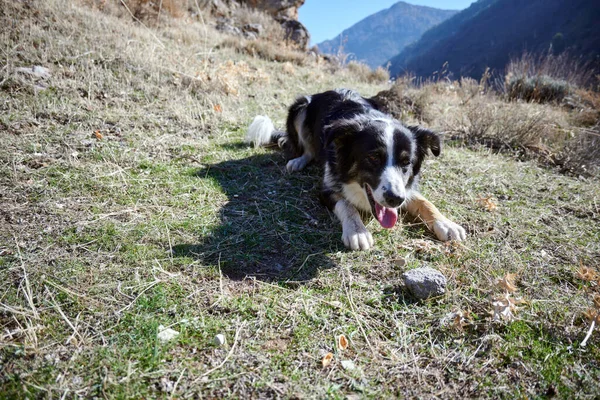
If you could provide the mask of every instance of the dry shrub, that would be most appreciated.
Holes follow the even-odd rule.
[[[588,175],[597,175],[600,171],[600,124],[590,128],[582,128],[578,129],[574,137],[567,141],[563,150],[555,156],[555,163],[560,166],[563,172],[568,172],[573,174]]]
[[[390,79],[390,75],[389,70],[380,66],[373,70],[371,76],[371,81],[369,82],[375,82],[379,83],[388,82]]]
[[[567,81],[560,79],[556,79],[547,75],[541,75],[531,76],[506,74],[505,90],[509,100],[514,100],[521,99],[530,102],[546,103],[553,102],[559,103],[570,93],[571,87]]]
[[[522,158],[536,158],[547,164],[560,167],[561,172],[587,175],[597,173],[600,166],[600,123],[592,128],[569,128],[567,112],[560,108],[545,105],[525,103],[506,103],[498,100],[492,95],[477,97],[471,102],[453,111],[448,118],[443,121],[444,129],[455,139],[459,139],[468,144],[481,144],[498,151],[508,151]]]
[[[365,64],[355,61],[350,61],[345,67],[360,81],[370,83],[376,83],[387,82],[390,78],[389,71],[382,67],[378,67],[377,69],[373,70]]]
[[[510,100],[521,99],[528,101],[541,103],[548,102],[561,102],[575,87],[584,88],[589,87],[594,83],[595,73],[591,65],[571,56],[567,52],[556,55],[548,53],[537,55],[526,52],[520,58],[511,60],[507,66],[503,89]]]
[[[255,40],[247,40],[240,37],[234,37],[232,36],[225,39],[221,44],[221,47],[232,48],[241,53],[247,54],[270,61],[287,62],[302,66],[310,63],[310,58],[306,53],[299,51],[285,44],[268,41],[260,38]]]
[[[459,82],[458,90],[458,94],[461,99],[463,99],[463,102],[467,102],[478,95],[481,94],[481,90],[479,82],[469,77],[462,77]]]
[[[419,122],[430,122],[430,118],[426,113],[428,104],[430,100],[430,93],[426,90],[420,90],[413,85],[414,77],[410,76],[404,76],[397,79],[390,89],[381,91],[371,98],[378,106],[383,111],[390,114],[395,118],[403,121],[410,120],[415,120]]]
[[[565,99],[564,105],[571,110],[570,117],[570,121],[574,126],[581,127],[593,127],[600,124],[600,93],[589,90],[578,89]]]
[[[461,139],[469,143],[482,143],[489,147],[499,150],[516,150],[522,153],[533,152],[539,155],[548,156],[554,153],[554,148],[565,139],[565,135],[554,129],[554,123],[558,117],[548,107],[524,104],[508,103],[497,101],[491,96],[480,96],[468,104],[455,110],[450,117],[444,121],[446,130],[456,138]]]

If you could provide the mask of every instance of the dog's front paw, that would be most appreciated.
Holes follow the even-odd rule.
[[[344,245],[352,250],[367,250],[373,247],[374,242],[372,236],[368,230],[364,226],[360,227],[353,224],[348,227],[343,226],[343,231],[342,238]]]
[[[308,155],[305,154],[297,158],[289,160],[286,166],[287,171],[290,172],[294,172],[299,171],[305,168],[305,167],[311,159]]]
[[[447,241],[452,240],[461,241],[466,239],[466,233],[463,227],[455,223],[448,219],[442,219],[434,222],[433,227],[434,232],[439,240],[443,241]]]

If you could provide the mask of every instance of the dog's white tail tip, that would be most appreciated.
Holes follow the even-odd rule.
[[[272,136],[275,131],[275,128],[270,118],[266,116],[258,115],[254,119],[250,125],[247,132],[245,142],[250,144],[254,144],[255,148],[264,145],[269,144]]]

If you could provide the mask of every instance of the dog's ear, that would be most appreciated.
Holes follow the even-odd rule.
[[[361,123],[355,120],[338,120],[324,127],[325,144],[327,148],[332,142],[342,143],[346,139],[350,137],[355,133],[363,129],[363,127]]]
[[[417,156],[413,166],[413,175],[418,175],[422,164],[430,149],[436,157],[440,155],[441,149],[441,140],[438,134],[425,128],[418,126],[411,126],[407,128],[413,133],[417,146]]]
[[[418,126],[409,126],[408,129],[412,131],[416,140],[417,146],[417,151],[421,157],[425,157],[430,149],[434,156],[439,156],[441,151],[441,141],[440,136],[436,133],[428,129]]]

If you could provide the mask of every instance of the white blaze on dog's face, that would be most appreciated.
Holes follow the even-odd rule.
[[[374,125],[379,125],[377,130],[378,142],[377,147],[385,151],[378,150],[372,151],[368,156],[369,169],[376,174],[364,177],[364,190],[371,206],[371,211],[379,223],[386,228],[391,228],[396,224],[398,217],[398,209],[404,202],[407,197],[407,188],[412,172],[411,163],[415,156],[415,143],[412,132],[391,120],[375,120]]]

